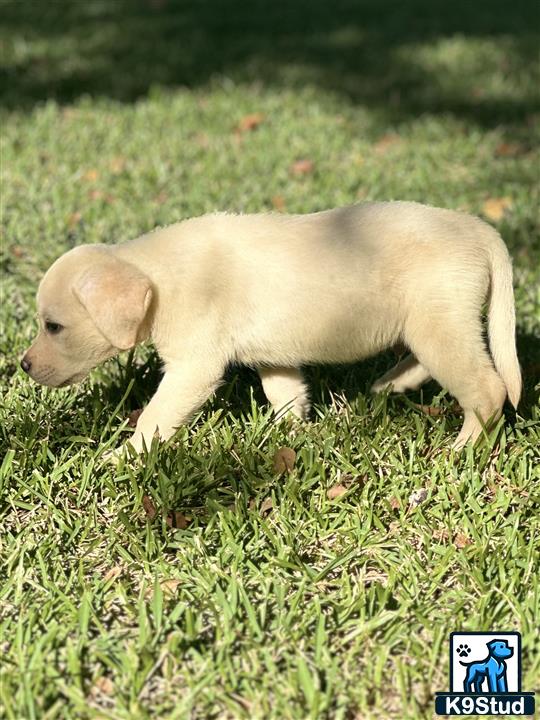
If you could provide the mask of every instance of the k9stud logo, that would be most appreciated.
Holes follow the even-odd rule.
[[[532,715],[534,711],[534,693],[521,692],[521,635],[516,632],[492,632],[486,633],[464,632],[455,632],[450,634],[450,692],[446,693],[442,692],[436,693],[435,711],[439,715]]]

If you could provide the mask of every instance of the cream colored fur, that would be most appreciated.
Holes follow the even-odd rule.
[[[511,261],[503,241],[493,228],[469,215],[408,202],[362,204],[308,215],[207,215],[160,229],[125,244],[84,246],[66,253],[53,264],[40,285],[37,302],[42,329],[24,359],[31,363],[30,375],[40,383],[57,386],[80,380],[95,364],[150,337],[164,362],[165,373],[159,388],[140,417],[130,444],[140,452],[156,433],[165,440],[200,407],[219,384],[227,365],[234,362],[258,367],[266,394],[278,414],[287,410],[303,418],[309,409],[308,394],[300,369],[304,364],[353,362],[373,355],[401,340],[413,353],[374,384],[374,391],[415,389],[432,377],[453,394],[464,409],[464,423],[454,447],[478,438],[483,426],[499,418],[507,393],[516,407],[522,389],[515,344],[515,324]],[[488,297],[490,355],[483,339],[481,311]],[[44,322],[60,323],[64,328],[51,335]]]

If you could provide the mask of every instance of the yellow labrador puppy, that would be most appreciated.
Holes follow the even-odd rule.
[[[267,398],[278,413],[286,410],[304,418],[310,403],[300,367],[306,364],[352,362],[372,355],[400,341],[413,353],[374,383],[373,391],[416,389],[432,377],[455,396],[464,410],[464,424],[453,446],[459,448],[480,436],[482,426],[499,418],[507,394],[515,408],[521,394],[521,378],[515,343],[515,318],[511,261],[503,241],[492,227],[467,214],[405,202],[371,202],[308,215],[207,215],[159,229],[126,244],[81,246],[66,253],[53,264],[40,284],[37,299],[41,330],[20,365],[38,383],[59,387],[81,381],[95,365],[151,337],[164,363],[165,373],[158,390],[140,416],[130,444],[140,452],[156,433],[165,440],[201,406],[219,384],[227,365],[233,362],[254,366],[259,371]],[[488,325],[490,354],[483,339],[482,308],[489,297]]]

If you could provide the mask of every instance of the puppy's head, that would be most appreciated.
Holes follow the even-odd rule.
[[[21,367],[38,383],[54,387],[65,386],[82,380],[92,368],[121,351],[132,347],[148,335],[148,314],[152,299],[152,287],[149,279],[133,265],[115,256],[109,247],[102,245],[76,247],[59,258],[46,273],[39,287],[37,301],[40,329],[36,339],[21,361]]]

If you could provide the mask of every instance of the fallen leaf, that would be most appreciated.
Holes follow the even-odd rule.
[[[89,199],[94,200],[98,200],[104,197],[102,196],[104,195],[102,191],[98,189],[94,189],[90,191],[89,190],[88,195]]]
[[[272,197],[271,201],[272,205],[276,210],[280,211],[284,211],[285,209],[285,201],[282,195],[276,195]]]
[[[99,173],[97,169],[88,169],[83,175],[83,180],[84,180],[88,182],[96,182],[99,177]]]
[[[120,575],[122,571],[122,566],[114,566],[108,570],[104,576],[104,581],[107,582],[113,579],[114,579]]]
[[[500,197],[496,198],[490,198],[485,201],[482,206],[482,214],[490,220],[497,222],[501,220],[505,214],[507,210],[511,209],[513,204],[511,198],[507,197]]]
[[[456,547],[461,549],[467,546],[472,544],[472,540],[466,535],[462,533],[456,533],[453,541]]]
[[[439,541],[447,541],[449,536],[449,535],[448,531],[444,528],[442,529],[438,529],[434,530],[433,535],[433,539]]]
[[[114,691],[114,687],[113,683],[110,678],[103,676],[95,680],[91,693],[93,694],[97,692],[98,693],[106,695],[111,695]]]
[[[166,518],[166,522],[168,526],[177,529],[186,529],[192,519],[185,516],[181,511],[170,511]]]
[[[299,159],[293,163],[290,167],[290,171],[292,175],[299,176],[306,175],[311,173],[314,171],[315,165],[313,161],[309,159]]]
[[[279,474],[282,474],[286,472],[290,473],[294,468],[296,457],[296,453],[291,447],[282,447],[275,452],[273,463],[274,471]]]
[[[399,499],[394,496],[391,496],[389,500],[389,504],[392,509],[396,510],[400,508],[400,503]]]
[[[416,507],[421,504],[425,501],[428,495],[428,491],[424,487],[419,489],[415,490],[410,494],[408,502],[410,507]]]
[[[177,588],[181,583],[181,581],[177,579],[170,579],[161,581],[160,586],[165,595],[174,595]]]
[[[444,408],[440,406],[433,406],[425,405],[414,403],[414,406],[419,410],[425,414],[429,416],[439,416],[444,412]]]
[[[128,416],[127,418],[128,426],[132,428],[135,428],[138,420],[143,411],[142,409],[136,409],[132,411],[131,411]]]
[[[144,495],[142,499],[143,508],[144,508],[146,515],[149,520],[154,520],[157,514],[157,511],[154,504],[152,500],[148,495]]]
[[[393,133],[389,133],[382,136],[374,145],[374,151],[378,154],[383,154],[387,152],[390,148],[401,142],[399,135]]]
[[[522,155],[526,152],[524,145],[518,142],[502,142],[496,147],[495,152],[495,157],[516,157]]]
[[[271,497],[267,497],[262,503],[259,511],[261,515],[269,513],[273,508],[273,501]]]
[[[263,123],[265,119],[265,114],[257,112],[245,116],[240,120],[236,128],[237,132],[241,132],[240,133],[252,131],[256,129]]]
[[[327,491],[327,495],[328,499],[332,500],[340,497],[347,492],[347,486],[340,484],[336,484]]]
[[[15,245],[11,247],[11,251],[12,255],[18,258],[19,258],[23,257],[25,253],[23,248],[19,245]]]

